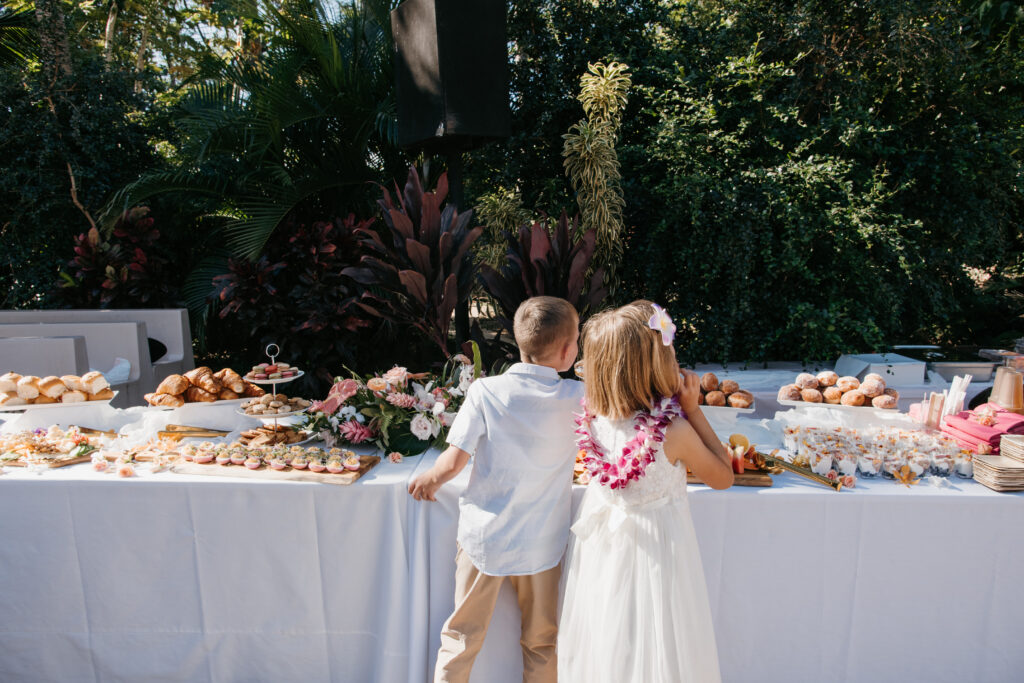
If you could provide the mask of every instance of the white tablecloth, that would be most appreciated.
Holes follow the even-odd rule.
[[[887,480],[861,480],[857,489],[837,493],[788,473],[775,478],[773,488],[733,488],[723,492],[692,485],[689,492],[712,608],[723,678],[726,683],[852,681],[1003,682],[1021,680],[1024,664],[1020,635],[1024,622],[1024,494],[997,494],[972,481],[952,479],[948,490],[921,484],[909,489]],[[429,640],[413,640],[412,666],[424,665],[421,680],[428,682],[439,644],[439,629],[453,607],[457,497],[468,481],[468,469],[442,489],[436,503],[418,503],[413,597],[429,623]],[[481,683],[520,682],[519,610],[506,584],[471,680]],[[575,487],[574,502],[578,504],[584,489]],[[425,459],[420,468],[428,467],[435,454]],[[594,599],[616,599],[612,593]]]
[[[410,575],[407,555],[406,516],[411,507],[405,484],[418,461],[412,459],[398,465],[384,461],[352,486],[246,480],[161,473],[124,480],[78,465],[37,475],[20,470],[0,476],[0,681],[405,681],[410,675]]]

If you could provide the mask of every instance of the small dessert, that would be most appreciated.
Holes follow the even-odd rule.
[[[725,394],[721,391],[716,390],[707,393],[705,397],[705,401],[708,406],[713,406],[720,407],[726,405],[726,399]]]
[[[745,409],[750,407],[753,405],[754,399],[753,395],[749,392],[743,390],[739,390],[727,396],[727,401],[730,407],[741,409]]]
[[[207,464],[211,462],[215,459],[215,455],[211,447],[202,447],[196,450],[193,461],[198,464]]]
[[[343,464],[345,469],[352,471],[358,471],[362,465],[360,459],[353,451],[346,451],[346,457]]]
[[[866,400],[866,396],[858,389],[844,392],[841,399],[841,405],[854,406],[863,406]]]
[[[871,401],[873,407],[881,409],[895,409],[897,406],[897,399],[889,395],[882,394],[874,397]]]
[[[240,448],[235,448],[230,451],[229,458],[230,462],[235,465],[244,465],[248,455],[245,448],[239,447]]]
[[[857,457],[857,468],[861,475],[867,478],[873,478],[878,476],[882,468],[882,457],[870,451],[864,450],[859,453]]]
[[[801,390],[801,399],[806,402],[815,403],[821,403],[823,399],[822,393],[817,388],[805,388]]]
[[[309,462],[304,452],[299,454],[292,454],[290,464],[293,469],[299,470],[303,470],[307,468]]]
[[[325,471],[326,465],[320,457],[316,457],[310,456],[308,460],[308,469],[313,472],[321,472]]]
[[[788,384],[781,387],[778,393],[777,400],[782,401],[797,401],[801,400],[801,389],[795,384]]]
[[[342,460],[336,457],[332,457],[327,460],[326,469],[328,472],[337,474],[345,471],[345,467]]]
[[[215,459],[217,464],[223,466],[227,466],[232,464],[231,455],[231,450],[225,449],[218,452]]]
[[[250,454],[244,461],[244,466],[249,469],[254,470],[258,469],[263,465],[262,461],[259,456],[254,454]]]
[[[897,390],[890,388],[885,388],[884,395],[893,397],[898,401],[899,397],[899,393]]]
[[[701,377],[700,384],[702,389],[706,392],[710,392],[717,391],[719,387],[719,381],[717,377],[714,373],[708,372]]]
[[[287,468],[289,463],[283,455],[276,455],[271,458],[270,463],[271,468],[277,470],[283,470]]]
[[[818,389],[818,381],[815,376],[809,373],[800,373],[796,378],[794,382],[800,389]]]
[[[845,376],[838,379],[835,386],[841,390],[844,394],[850,391],[858,389],[860,385],[860,381],[856,377],[850,376]]]
[[[874,398],[883,395],[886,387],[883,381],[872,378],[870,379],[866,378],[864,382],[862,382],[859,388],[868,398]]]
[[[180,448],[179,452],[181,456],[184,460],[189,462],[193,461],[195,455],[197,450],[195,446],[191,444],[185,444]]]
[[[953,454],[954,470],[957,476],[962,478],[969,479],[973,477],[973,455],[970,451],[959,449]]]
[[[884,378],[880,375],[876,373],[870,373],[865,376],[864,381],[874,380],[880,382],[884,385],[885,383]]]
[[[936,452],[932,454],[932,459],[930,465],[930,471],[933,475],[941,477],[948,477],[952,474],[954,467],[954,463],[952,455],[946,452]]]
[[[728,396],[729,395],[739,391],[739,386],[737,382],[733,380],[723,380],[720,385],[720,391],[721,391]]]
[[[820,387],[831,387],[835,386],[839,378],[837,374],[833,371],[824,371],[819,373],[816,377]]]
[[[825,403],[830,404],[840,404],[843,393],[837,386],[827,386],[822,393],[823,398]]]

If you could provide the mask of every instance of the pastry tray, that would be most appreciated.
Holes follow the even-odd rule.
[[[270,420],[296,416],[305,413],[309,407],[298,410],[285,413],[267,414],[253,414],[247,413],[243,410],[239,409],[234,412],[245,417],[255,418],[263,420]]]
[[[0,412],[22,412],[27,410],[44,409],[64,408],[94,405],[106,405],[113,401],[119,393],[119,391],[114,391],[113,396],[107,399],[88,401],[84,401],[69,403],[58,402],[47,404],[31,404],[12,406],[0,406]]]
[[[252,399],[254,397],[241,397],[236,399],[227,399],[210,402],[186,402],[181,406],[161,406],[147,405],[146,407],[151,410],[160,410],[164,411],[175,410],[196,406],[201,407],[215,407],[236,404],[241,404]]]
[[[248,382],[255,384],[266,385],[279,384],[291,382],[304,376],[304,371],[299,370],[295,375],[286,378],[266,379],[249,379],[243,375],[243,379]]]
[[[852,406],[841,404],[832,404],[821,402],[820,403],[788,400],[777,400],[780,405],[787,406],[799,409],[834,409],[863,412],[866,411],[873,411],[883,413],[899,413],[899,408],[884,409],[875,407],[871,405],[857,406]]]
[[[747,408],[736,408],[728,406],[710,406],[703,404],[699,406],[701,410],[707,417],[716,416],[744,414],[750,414],[756,412],[756,402]]]

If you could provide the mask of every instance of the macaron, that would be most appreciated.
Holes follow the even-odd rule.
[[[266,373],[258,373],[254,375],[254,379],[259,380],[265,380],[269,378],[269,375]]]

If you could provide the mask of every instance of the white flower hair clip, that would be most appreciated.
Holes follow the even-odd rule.
[[[652,304],[655,312],[649,319],[648,324],[651,329],[661,334],[663,345],[670,346],[673,342],[676,331],[676,326],[666,311],[657,304]]]

